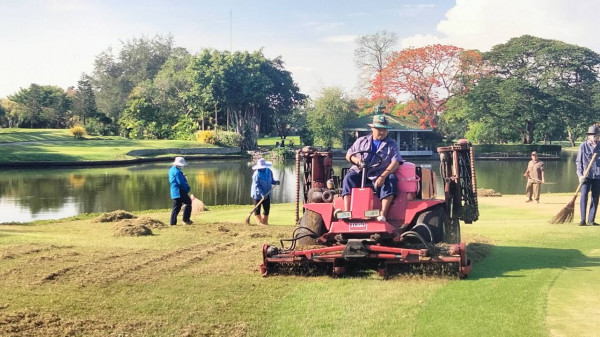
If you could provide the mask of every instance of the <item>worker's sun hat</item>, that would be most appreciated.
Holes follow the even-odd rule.
[[[252,168],[254,170],[266,168],[268,168],[272,166],[272,162],[267,161],[263,158],[259,158],[256,163]]]
[[[585,134],[590,135],[594,135],[599,133],[599,130],[597,126],[593,125],[589,127],[587,133]]]
[[[176,157],[173,163],[171,164],[177,166],[182,167],[188,164],[186,162],[184,158],[185,157]]]
[[[373,116],[373,122],[367,126],[371,127],[378,128],[383,128],[388,129],[392,127],[388,125],[388,121],[385,115],[378,114]]]

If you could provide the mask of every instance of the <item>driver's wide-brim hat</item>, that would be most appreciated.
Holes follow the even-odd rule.
[[[385,115],[379,114],[373,116],[373,120],[371,124],[366,124],[370,127],[379,128],[389,129],[392,127],[388,125],[388,121]]]
[[[594,125],[593,125],[589,127],[587,133],[585,134],[590,135],[595,135],[599,133],[600,133],[600,131],[598,127]]]

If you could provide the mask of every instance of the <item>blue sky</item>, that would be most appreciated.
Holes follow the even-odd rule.
[[[122,42],[135,37],[172,34],[176,45],[195,53],[205,48],[244,50],[254,51],[261,48],[269,58],[280,56],[303,92],[315,97],[323,87],[339,86],[352,97],[360,95],[356,89],[358,73],[353,60],[356,37],[385,30],[399,34],[398,50],[411,46],[418,47],[435,43],[449,44],[486,51],[492,46],[524,34],[556,39],[586,47],[600,53],[600,40],[596,36],[596,17],[600,10],[600,1],[590,0],[407,0],[361,1],[353,0],[247,1],[235,0],[211,1],[199,0],[147,1],[0,0],[0,39],[2,47],[0,54],[0,99],[34,83],[45,85],[75,86],[82,73],[92,73],[94,57],[111,46],[117,52]]]

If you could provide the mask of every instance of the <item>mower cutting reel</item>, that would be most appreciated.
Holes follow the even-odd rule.
[[[418,272],[423,274],[467,276],[472,268],[467,256],[466,245],[460,241],[460,221],[475,222],[479,216],[477,203],[473,153],[469,143],[463,141],[449,147],[438,148],[440,159],[440,170],[444,187],[444,199],[435,199],[436,179],[432,169],[405,162],[395,172],[398,182],[398,192],[384,222],[377,219],[382,205],[371,187],[354,188],[351,192],[351,208],[344,211],[344,202],[340,195],[342,178],[333,175],[331,152],[318,152],[315,148],[306,147],[297,152],[297,168],[304,160],[304,173],[303,214],[290,239],[280,240],[280,247],[268,244],[263,245],[262,275],[281,274],[312,275],[323,273],[339,276],[353,270],[372,269],[385,278],[400,272]]]

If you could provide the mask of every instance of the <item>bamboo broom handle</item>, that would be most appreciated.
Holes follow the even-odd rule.
[[[587,178],[587,177],[592,166],[596,158],[597,154],[598,153],[594,153],[588,165],[587,166],[583,176]],[[583,183],[580,182],[575,192],[575,197],[576,197],[580,190],[583,184]]]

